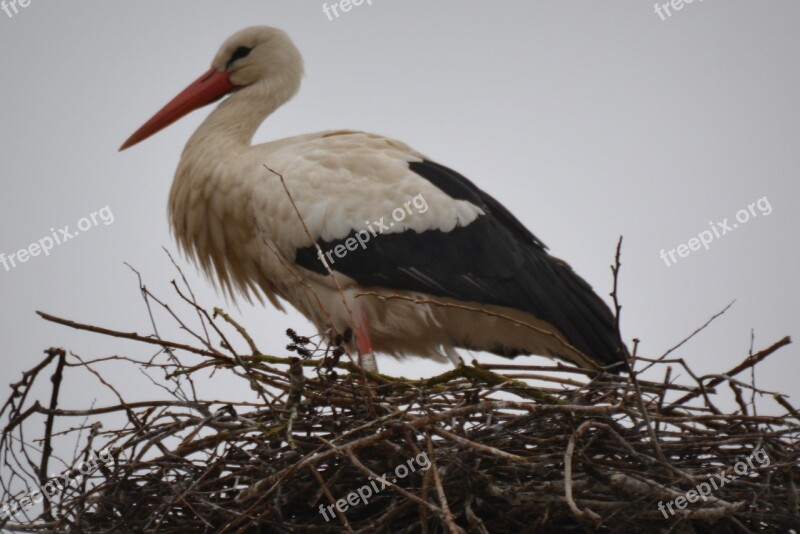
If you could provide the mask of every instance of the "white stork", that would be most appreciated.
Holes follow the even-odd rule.
[[[260,298],[259,291],[281,310],[280,298],[292,304],[322,331],[343,332],[353,326],[356,348],[369,364],[374,350],[395,356],[418,355],[441,361],[461,361],[454,348],[486,351],[508,357],[529,353],[560,358],[589,369],[617,364],[623,360],[610,309],[566,263],[549,255],[546,246],[500,203],[457,172],[435,162],[401,142],[374,134],[354,131],[326,131],[252,146],[252,138],[263,121],[298,92],[304,70],[301,54],[285,32],[271,27],[250,27],[235,34],[223,44],[208,71],[177,96],[126,141],[120,150],[133,146],[192,111],[230,94],[192,135],[183,152],[170,193],[169,210],[173,231],[182,248],[229,293]]]

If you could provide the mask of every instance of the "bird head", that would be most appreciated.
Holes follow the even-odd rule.
[[[140,128],[121,146],[120,152],[148,138],[191,112],[214,102],[233,92],[262,91],[268,96],[286,101],[297,91],[303,72],[302,56],[287,34],[280,29],[264,26],[257,26],[241,30],[226,40],[214,58],[211,68],[175,97]]]

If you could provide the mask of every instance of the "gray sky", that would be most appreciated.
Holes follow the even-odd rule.
[[[724,372],[746,357],[753,329],[757,350],[798,331],[798,166],[799,154],[798,2],[695,1],[662,22],[650,2],[418,0],[373,0],[331,21],[322,12],[322,2],[173,0],[169,2],[33,2],[11,18],[0,11],[0,67],[5,81],[1,97],[0,147],[3,190],[0,200],[0,251],[8,256],[61,228],[108,206],[114,223],[98,225],[13,269],[0,268],[0,360],[4,387],[41,359],[44,348],[61,345],[85,356],[152,353],[129,342],[72,331],[37,319],[35,309],[121,330],[150,333],[149,321],[128,262],[141,272],[151,289],[175,302],[168,283],[176,276],[161,246],[175,250],[167,224],[166,199],[182,146],[209,110],[198,111],[132,150],[117,154],[120,143],[180,90],[206,70],[221,41],[244,26],[266,24],[287,29],[305,56],[307,74],[299,96],[268,120],[257,135],[256,142],[332,128],[363,129],[397,138],[464,174],[501,201],[560,257],[566,260],[605,297],[612,284],[609,268],[618,236],[625,235],[621,288],[624,338],[640,337],[642,354],[658,356],[736,298],[735,307],[679,352],[698,373]],[[285,315],[269,307],[227,304],[189,263],[182,262],[198,298],[209,307],[221,304],[242,320],[264,352],[285,356],[285,328],[311,333],[311,326],[295,311]],[[797,401],[800,348],[793,344],[757,368],[759,386],[790,394]],[[709,221],[735,223],[737,212],[766,197],[745,223],[669,266],[659,256],[709,229]],[[78,376],[64,384],[64,407],[80,407],[109,397],[95,378]],[[430,376],[446,368],[416,359],[399,362],[379,357],[383,372]],[[213,384],[218,398],[236,394],[237,384],[221,379]],[[125,387],[128,377],[110,371]]]

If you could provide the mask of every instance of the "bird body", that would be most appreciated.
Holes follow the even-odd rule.
[[[170,195],[169,208],[173,231],[182,248],[230,293],[268,299],[280,309],[282,300],[292,304],[321,330],[354,328],[362,350],[458,361],[455,347],[483,350],[507,356],[538,354],[562,358],[589,369],[620,362],[613,318],[605,303],[563,262],[549,255],[544,245],[502,205],[460,174],[435,162],[402,142],[374,134],[343,130],[309,134],[252,146],[252,139],[261,122],[297,92],[302,74],[301,56],[284,32],[259,26],[231,36],[214,59],[212,69],[158,113],[122,147],[133,145],[198,107],[230,93],[195,132],[183,152]]]

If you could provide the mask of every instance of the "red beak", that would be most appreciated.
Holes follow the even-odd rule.
[[[229,80],[230,73],[212,68],[189,86],[165,106],[140,128],[118,149],[122,151],[144,140],[178,120],[189,113],[213,102],[230,92],[236,87]]]

